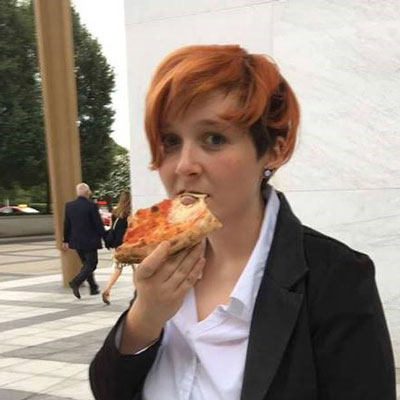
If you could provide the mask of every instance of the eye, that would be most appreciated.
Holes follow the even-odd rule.
[[[178,135],[172,133],[168,133],[166,134],[162,134],[161,137],[161,144],[165,152],[170,152],[172,151],[180,145],[181,141],[181,140]]]
[[[205,139],[205,143],[209,146],[214,147],[218,147],[226,143],[226,138],[222,134],[216,133],[207,133]]]

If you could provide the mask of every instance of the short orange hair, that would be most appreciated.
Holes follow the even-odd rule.
[[[279,135],[286,140],[283,150],[283,162],[287,162],[292,155],[295,145],[300,116],[299,106],[295,95],[288,83],[281,75],[277,66],[273,61],[261,54],[250,54],[238,45],[194,45],[181,48],[171,53],[160,63],[153,77],[146,97],[145,128],[152,156],[151,169],[157,169],[162,163],[162,151],[160,133],[169,111],[177,98],[184,106],[181,112],[185,112],[193,100],[217,90],[237,95],[239,107],[222,118],[249,128],[259,158],[274,146]]]

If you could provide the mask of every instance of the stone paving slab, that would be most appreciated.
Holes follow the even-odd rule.
[[[73,398],[62,397],[58,397],[49,395],[42,394],[36,395],[35,393],[17,390],[5,389],[0,389],[0,392],[1,400],[73,400]]]

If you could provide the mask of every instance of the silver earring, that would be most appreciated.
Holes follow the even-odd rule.
[[[271,176],[273,172],[273,170],[268,168],[264,169],[264,179],[269,179]]]

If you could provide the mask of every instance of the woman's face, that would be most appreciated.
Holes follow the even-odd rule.
[[[260,188],[263,170],[267,164],[267,154],[257,161],[256,150],[248,130],[237,126],[223,120],[219,116],[236,105],[236,100],[234,96],[227,96],[221,93],[217,92],[192,103],[183,117],[168,118],[161,134],[161,140],[163,148],[163,159],[158,171],[169,196],[173,197],[185,191],[203,193],[208,195],[207,202],[211,210],[223,223],[260,204]],[[176,110],[171,110],[170,115],[177,115]]]

